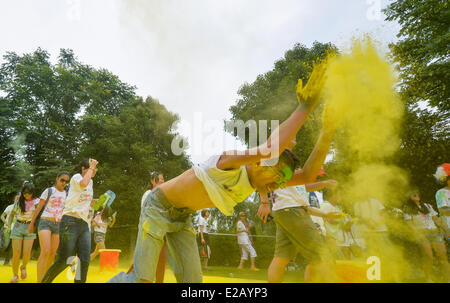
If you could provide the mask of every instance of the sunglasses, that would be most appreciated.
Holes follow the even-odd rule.
[[[68,183],[70,182],[70,180],[64,179],[60,179],[59,181],[61,182]]]

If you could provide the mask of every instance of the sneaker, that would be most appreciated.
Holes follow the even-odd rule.
[[[9,282],[12,283],[18,283],[18,279],[19,279],[17,275],[14,275],[11,281]]]
[[[22,266],[20,267],[21,271],[21,279],[23,280],[27,278],[27,275],[26,268],[25,268]]]
[[[250,269],[250,270],[255,271],[259,271],[259,269],[255,267],[251,268]]]

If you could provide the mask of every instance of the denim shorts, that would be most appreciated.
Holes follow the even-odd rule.
[[[13,228],[11,232],[10,239],[22,240],[27,239],[36,239],[36,234],[34,233],[29,233],[28,230],[30,223],[22,223],[18,221],[16,221]]]
[[[41,218],[39,223],[38,230],[38,231],[45,230],[50,230],[51,232],[51,234],[59,234],[59,227],[60,223],[59,222],[55,222]]]
[[[105,233],[94,231],[94,239],[95,243],[105,242]]]
[[[191,218],[191,214],[196,212],[187,208],[175,208],[160,189],[161,188],[157,187],[147,195],[142,207],[134,257],[134,269],[129,273],[120,273],[107,282],[112,283],[135,283],[144,280],[153,282],[155,278],[156,269],[160,253],[165,241],[167,246],[168,254],[168,263],[171,267],[178,283],[198,283],[202,282],[202,275],[200,259],[196,239],[196,233],[192,227]]]

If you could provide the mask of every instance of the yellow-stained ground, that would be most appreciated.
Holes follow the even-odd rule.
[[[116,274],[122,271],[127,271],[128,267],[124,264],[120,264],[116,271],[100,271],[99,262],[95,262],[90,265],[87,280],[88,283],[103,283],[107,281]],[[248,279],[214,276],[214,270],[212,270],[203,275],[203,283],[262,283],[267,281],[252,279]],[[27,277],[24,281],[20,279],[20,269],[19,272],[19,283],[37,283],[36,270],[36,261],[30,261],[27,267]],[[0,265],[0,283],[8,283],[12,278],[12,267]],[[60,274],[53,282],[56,283],[73,283],[73,280],[69,280],[70,274],[67,274],[68,268]],[[169,267],[166,268],[164,283],[176,283],[175,277]]]

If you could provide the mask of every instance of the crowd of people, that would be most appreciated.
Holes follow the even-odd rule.
[[[299,253],[306,259],[305,282],[338,282],[333,266],[338,258],[356,256],[361,252],[372,249],[382,255],[382,248],[390,247],[389,220],[385,220],[387,208],[373,196],[354,204],[352,214],[355,220],[340,207],[339,184],[333,180],[318,180],[338,123],[324,115],[320,132],[315,146],[302,168],[298,168],[300,161],[292,151],[297,134],[320,99],[325,79],[325,65],[317,63],[305,87],[298,85],[297,94],[300,104],[285,121],[274,130],[265,143],[245,151],[228,151],[215,155],[167,181],[157,172],[157,179],[152,179],[152,189],[143,194],[133,263],[127,272],[121,272],[110,279],[108,283],[147,283],[163,281],[166,256],[177,281],[184,283],[200,283],[203,277],[202,269],[208,269],[208,226],[200,220],[198,233],[193,229],[191,215],[201,210],[203,221],[207,220],[210,208],[216,208],[225,215],[232,216],[235,207],[256,191],[261,199],[257,215],[265,224],[271,217],[276,224],[275,254],[268,270],[268,282],[281,282],[287,265]],[[74,282],[86,282],[90,260],[104,244],[104,228],[115,220],[102,217],[100,222],[93,213],[93,179],[97,171],[97,160],[89,159],[81,162],[77,173],[70,178],[69,191],[65,191],[70,176],[65,172],[58,174],[55,185],[50,189],[46,189],[38,199],[31,183],[24,185],[8,219],[7,230],[12,229],[11,235],[13,251],[12,262],[13,277],[11,281],[17,283],[20,259],[22,253],[21,279],[25,279],[31,248],[38,231],[41,244],[41,255],[39,259],[38,282],[50,282],[70,264],[73,256],[78,256],[80,273]],[[417,192],[407,194],[408,202],[404,207],[402,219],[415,236],[427,260],[423,266],[428,281],[434,250],[442,266],[444,274],[448,278],[448,264],[444,241],[449,238],[448,226],[450,182],[450,169],[448,164],[444,164],[438,179],[444,183],[444,188],[437,195],[438,213],[422,202]],[[255,262],[256,253],[248,236],[250,227],[243,213],[235,226],[242,255],[239,267],[250,257],[251,269],[257,270]],[[97,248],[91,256],[91,223],[93,218],[96,235]],[[314,192],[324,190],[324,203],[318,205]]]
[[[23,280],[27,278],[27,266],[29,262],[34,241],[39,236],[40,254],[37,263],[37,282],[50,282],[67,267],[73,265],[72,261],[75,256],[79,259],[80,273],[79,278],[74,282],[85,282],[90,261],[96,257],[100,249],[105,248],[105,235],[108,227],[114,225],[116,213],[111,213],[111,208],[107,207],[100,209],[95,214],[93,206],[97,199],[93,199],[93,179],[97,171],[98,162],[94,159],[85,159],[76,167],[77,173],[70,177],[70,173],[63,171],[57,174],[54,185],[44,190],[40,196],[36,194],[36,189],[32,182],[24,182],[20,192],[15,198],[14,203],[8,206],[2,214],[4,225],[2,229],[2,241],[10,240],[4,249],[5,253],[4,265],[8,264],[12,257],[12,272],[13,276],[10,283],[18,283],[19,277]],[[97,244],[95,250],[91,254],[91,225],[94,229],[94,237]]]

